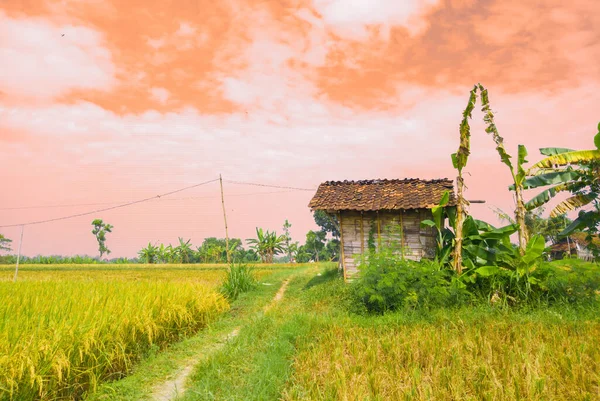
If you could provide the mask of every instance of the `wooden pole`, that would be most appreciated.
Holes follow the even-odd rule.
[[[338,212],[339,229],[341,242],[340,247],[341,245],[341,253],[340,251],[341,257],[342,265],[344,280],[344,282],[347,282],[347,278],[345,261],[344,244],[343,230],[343,226],[341,218],[341,214],[342,213]]]
[[[381,251],[381,223],[379,213],[379,211],[377,211],[377,227],[378,243],[378,247],[379,247],[378,251]]]
[[[230,251],[229,242],[228,231],[226,215],[226,211],[224,201],[223,184],[221,175],[219,176],[222,204],[224,219],[225,228],[226,240],[226,246],[227,264],[231,263]]]
[[[21,228],[20,242],[19,243],[17,259],[16,264],[16,268],[14,277],[13,282],[16,282],[17,280],[19,264],[20,260],[21,250],[23,240],[24,224]]]
[[[361,244],[361,257],[364,253],[364,232],[363,213],[361,210],[360,217],[360,226]]]
[[[401,257],[403,261],[405,258],[405,250],[404,233],[403,218],[404,210],[403,208],[400,212],[400,233],[401,253]]]

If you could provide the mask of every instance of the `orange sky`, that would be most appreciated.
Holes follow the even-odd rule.
[[[122,0],[11,0],[0,2],[0,154],[4,167],[0,172],[4,190],[0,199],[0,225],[14,224],[89,211],[97,206],[29,207],[131,201],[216,178],[309,188],[327,180],[382,178],[455,178],[449,156],[458,146],[458,125],[472,85],[478,81],[488,88],[499,131],[512,153],[519,142],[528,146],[531,161],[538,160],[537,148],[547,146],[591,148],[599,117],[600,85],[600,4],[595,0],[445,0],[292,0],[288,1]],[[115,256],[132,256],[148,242],[175,243],[179,235],[199,245],[205,236],[224,236],[218,184],[214,183],[163,199],[124,209],[26,228],[23,254],[95,254],[97,246],[91,232],[91,220],[96,216],[116,226],[106,243]],[[313,192],[290,192],[224,183],[231,237],[250,238],[256,226],[280,231],[286,217],[292,224],[292,235],[299,241],[314,224],[307,206]],[[512,212],[509,174],[483,130],[479,111],[474,114],[472,152],[466,176],[470,199],[485,199],[488,204],[472,206],[475,217],[493,220],[492,205]],[[0,232],[16,241],[20,228],[4,228]]]

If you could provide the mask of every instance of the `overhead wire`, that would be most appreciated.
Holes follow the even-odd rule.
[[[304,188],[285,186],[274,185],[264,184],[245,182],[241,181],[223,180],[225,182],[242,185],[258,186],[263,187],[268,187],[286,189],[294,190],[309,191],[314,191],[317,189],[315,188]]]
[[[212,180],[207,181],[197,184],[161,194],[146,198],[110,207],[87,212],[70,215],[56,218],[24,223],[5,225],[0,225],[0,228],[4,228],[24,226],[34,225],[69,219],[84,216],[121,208],[145,202],[167,196],[204,185],[220,180],[217,178]]]
[[[129,201],[115,201],[113,202],[82,203],[76,204],[43,205],[35,206],[9,207],[5,208],[0,208],[0,211],[17,210],[42,209],[51,208],[73,207],[88,206],[106,205],[123,204]],[[268,191],[247,193],[231,194],[226,195],[229,197],[246,196],[268,194],[288,193],[296,190],[290,188],[289,190],[277,191]],[[197,199],[220,198],[218,195],[213,195],[209,196],[195,196],[180,198],[156,199],[162,201],[169,201],[190,200]]]

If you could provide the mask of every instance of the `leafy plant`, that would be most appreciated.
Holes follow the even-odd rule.
[[[191,239],[184,241],[182,237],[178,237],[179,244],[174,251],[178,260],[182,263],[190,263],[190,258],[193,253],[191,246]]]
[[[153,245],[149,242],[147,247],[142,249],[138,253],[139,257],[143,260],[144,263],[152,264],[156,263],[158,255],[159,248],[158,247]]]
[[[248,243],[251,244],[251,248],[255,250],[260,256],[263,263],[273,263],[273,256],[283,251],[284,236],[279,236],[274,232],[265,231],[261,228],[256,228],[257,238],[247,239]]]
[[[422,226],[433,227],[436,229],[437,237],[436,242],[437,246],[435,259],[439,264],[444,266],[448,264],[450,259],[453,247],[453,243],[455,239],[455,233],[448,228],[444,227],[445,218],[448,217],[452,227],[456,227],[456,208],[447,206],[450,199],[450,191],[445,191],[438,205],[434,206],[431,210],[433,220],[423,220],[421,223]]]
[[[598,132],[593,139],[596,149],[588,150],[575,150],[563,148],[543,148],[539,150],[546,158],[534,164],[527,172],[527,178],[524,183],[525,188],[531,189],[535,188],[548,187],[524,205],[529,210],[533,210],[545,204],[561,192],[570,192],[571,196],[561,202],[551,211],[550,216],[554,217],[591,205],[593,210],[580,211],[578,218],[560,234],[565,236],[582,229],[592,235],[598,233],[598,225],[600,221],[600,204],[598,200],[600,193],[600,123],[598,123]]]
[[[222,294],[230,300],[236,300],[240,294],[251,290],[257,285],[257,281],[248,265],[244,264],[237,264],[234,263],[230,264],[220,290]]]
[[[494,264],[480,267],[473,270],[475,274],[486,279],[491,297],[496,297],[505,301],[510,300],[513,302],[527,302],[536,286],[538,296],[544,289],[542,283],[542,279],[533,274],[543,260],[545,245],[545,240],[543,236],[539,235],[535,235],[527,242],[525,252],[521,255],[520,253],[512,252],[508,249],[503,252],[498,254]]]

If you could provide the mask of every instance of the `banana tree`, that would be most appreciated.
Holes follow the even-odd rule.
[[[448,228],[444,227],[444,223],[445,217],[449,217],[451,227],[456,227],[456,207],[447,207],[450,197],[450,191],[445,191],[438,205],[434,206],[431,210],[432,214],[432,220],[423,220],[421,223],[422,226],[432,227],[436,229],[437,237],[436,246],[437,244],[435,260],[442,265],[446,265],[449,261],[452,249],[452,244],[455,239],[455,233]]]
[[[283,245],[284,241],[284,236],[277,236],[275,232],[263,231],[263,228],[256,228],[257,238],[248,239],[247,241],[250,245],[250,248],[255,250],[260,256],[263,263],[272,263],[274,255],[284,251]]]
[[[182,263],[190,263],[190,257],[193,253],[191,246],[191,239],[184,241],[182,237],[178,237],[179,244],[174,250],[175,255],[176,253],[176,258]]]
[[[484,115],[483,119],[486,125],[485,132],[492,135],[498,153],[502,162],[509,168],[513,181],[513,186],[516,193],[516,204],[515,215],[518,226],[519,248],[522,256],[525,252],[528,237],[525,222],[525,209],[523,197],[523,184],[526,177],[526,172],[523,166],[526,162],[527,151],[523,145],[519,145],[518,149],[517,168],[515,169],[511,161],[511,156],[507,153],[503,143],[503,139],[499,134],[494,121],[494,116],[490,108],[488,91],[480,84],[476,84],[471,91],[467,107],[463,112],[463,118],[460,125],[460,143],[457,152],[451,155],[453,164],[458,171],[457,183],[456,230],[455,246],[453,257],[454,268],[460,275],[463,267],[462,255],[463,239],[463,224],[468,215],[466,211],[469,203],[464,197],[464,182],[462,171],[466,166],[470,152],[470,128],[468,120],[472,117],[472,112],[475,106],[478,91],[479,91]]]
[[[515,192],[516,203],[515,216],[518,227],[518,232],[519,250],[522,256],[525,254],[528,241],[528,235],[525,220],[526,209],[523,196],[524,184],[527,174],[523,166],[526,163],[527,151],[524,145],[518,145],[517,160],[516,170],[511,161],[511,156],[507,153],[503,143],[504,139],[499,134],[494,121],[494,116],[490,108],[488,91],[483,86],[479,84],[479,88],[481,92],[482,110],[484,113],[484,121],[487,126],[485,132],[491,134],[496,145],[496,150],[500,157],[502,163],[506,165],[509,169],[514,183],[511,187]]]
[[[159,248],[153,245],[149,242],[147,247],[142,249],[138,253],[139,257],[146,263],[150,264],[154,264],[156,261],[158,254],[158,252]]]
[[[598,132],[593,139],[596,149],[586,150],[575,150],[564,148],[544,148],[540,149],[541,154],[547,157],[533,165],[527,172],[527,178],[523,184],[526,189],[548,187],[525,204],[526,210],[533,210],[546,204],[558,194],[564,192],[570,192],[571,196],[558,204],[549,214],[552,218],[574,210],[580,209],[591,204],[594,210],[589,211],[582,211],[577,219],[560,234],[567,235],[578,229],[587,228],[594,232],[599,219],[600,204],[598,200],[600,192],[600,123],[598,123]]]

